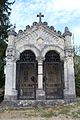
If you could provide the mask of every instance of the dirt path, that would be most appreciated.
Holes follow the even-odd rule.
[[[62,114],[55,114],[55,111],[51,108],[50,108],[46,110],[44,109],[37,109],[33,110],[35,109],[29,110],[7,110],[0,112],[0,120],[80,120],[80,116],[79,118],[76,116],[74,116],[74,117],[67,114],[67,110],[65,114],[60,113]],[[64,111],[59,111],[62,112]]]
[[[0,120],[80,120],[80,118],[75,118],[67,117],[67,118],[64,116],[59,116],[57,117],[46,118],[38,117],[34,117],[22,118],[1,118]]]

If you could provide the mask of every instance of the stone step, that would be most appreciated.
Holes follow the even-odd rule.
[[[65,104],[65,101],[61,99],[62,100],[58,99],[60,100],[21,100],[7,101],[3,101],[2,104],[4,107],[8,107],[13,108],[11,107],[19,109],[20,108],[26,108],[39,107],[51,107]]]

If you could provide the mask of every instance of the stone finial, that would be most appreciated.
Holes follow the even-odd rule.
[[[26,27],[26,30],[30,29],[30,26],[28,24]]]
[[[16,36],[17,34],[15,31],[16,26],[15,25],[9,30],[8,35],[8,36],[11,35]]]
[[[37,24],[37,22],[33,22],[33,26],[36,26]]]
[[[54,26],[50,26],[50,29],[54,31]]]
[[[72,33],[70,32],[68,27],[66,25],[63,35],[63,37],[68,36],[72,36]]]
[[[43,25],[47,26],[49,24],[47,22],[43,22]]]
[[[24,31],[20,30],[19,29],[18,34],[22,34],[23,32]]]
[[[57,31],[58,34],[61,35],[61,31]]]

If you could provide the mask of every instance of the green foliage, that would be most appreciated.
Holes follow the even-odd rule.
[[[0,0],[0,40],[3,40],[7,38],[7,34],[8,30],[9,29],[11,25],[9,19],[9,17],[11,13],[11,9],[10,6],[15,2],[9,3],[8,0]]]
[[[49,111],[45,112],[45,110],[41,116],[43,117],[50,118],[54,116],[56,115],[52,112],[54,111]]]
[[[7,45],[6,44],[4,41],[0,41],[0,86],[1,88],[4,84],[4,60],[3,62],[5,55],[5,50]]]
[[[80,96],[80,48],[79,46],[76,50],[74,58],[74,62],[75,74],[75,78],[76,86],[76,90],[77,96]]]
[[[7,34],[11,25],[10,22],[9,17],[11,13],[11,9],[10,6],[15,2],[11,2],[11,3],[7,1],[9,0],[0,0],[0,88],[2,88],[3,87],[5,83],[4,78],[4,65],[5,51],[7,46],[5,42],[4,43],[5,38],[7,41]],[[0,102],[2,100],[0,97]]]

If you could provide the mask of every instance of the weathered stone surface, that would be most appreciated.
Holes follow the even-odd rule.
[[[7,101],[3,101],[2,105],[5,106],[14,108],[15,106],[17,109],[22,108],[26,108],[39,107],[52,107],[53,106],[54,107],[55,106],[67,104],[72,103],[76,103],[76,99],[73,98],[75,97],[71,98],[71,96],[68,96],[70,97],[63,100],[58,99],[56,100],[17,100]]]
[[[10,102],[10,106],[11,104],[14,106],[23,106],[27,107],[38,106],[51,106],[59,103],[60,104],[70,102],[74,102],[76,99],[75,89],[74,70],[73,56],[74,56],[73,52],[73,48],[71,42],[71,35],[70,31],[66,28],[65,27],[65,32],[64,34],[65,38],[62,36],[60,31],[58,31],[58,33],[55,31],[53,26],[49,27],[48,27],[46,22],[42,23],[40,17],[39,23],[34,22],[32,27],[28,26],[26,26],[26,30],[24,32],[20,31],[18,35],[17,34],[15,35],[11,33],[8,38],[8,45],[6,53],[6,70],[5,74],[6,78],[5,83],[5,97],[4,95],[5,101],[3,101],[7,104]],[[17,99],[16,82],[16,63],[18,59],[19,61],[20,55],[21,53],[26,50],[32,50],[35,55],[38,62],[38,90],[41,89],[41,91],[37,91],[37,99],[39,100],[29,101],[19,101],[14,100]],[[45,93],[43,90],[43,62],[45,58],[46,53],[51,50],[56,51],[60,56],[60,60],[64,62],[64,83],[64,100],[45,100]],[[11,32],[13,32],[12,30]],[[44,59],[41,59],[42,58]],[[42,99],[44,100],[41,100]],[[9,99],[9,102],[8,101]]]
[[[39,88],[36,92],[36,99],[39,100],[45,100],[45,94],[44,90],[40,89]]]

